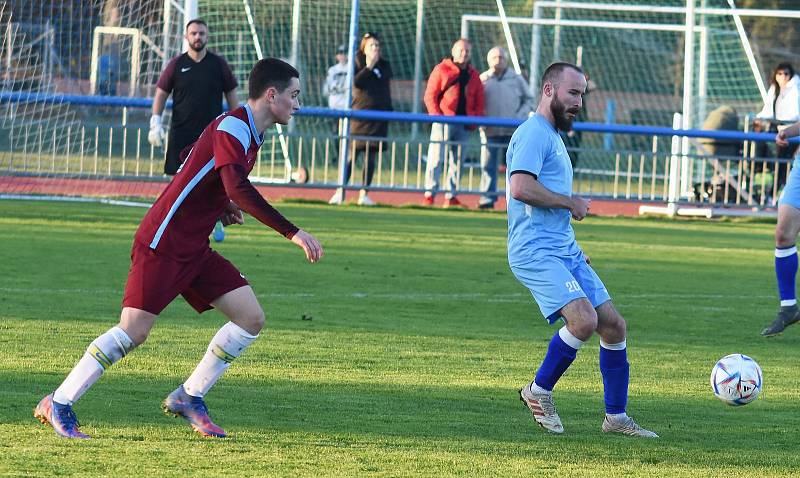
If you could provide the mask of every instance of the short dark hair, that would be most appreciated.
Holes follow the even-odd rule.
[[[580,73],[585,75],[584,71],[576,65],[565,62],[555,62],[548,66],[542,76],[541,81],[542,86],[546,83],[556,84],[564,70],[568,69],[572,69]]]
[[[263,95],[266,90],[271,87],[275,87],[279,92],[283,92],[287,87],[292,78],[299,78],[299,72],[291,64],[275,58],[265,58],[257,62],[251,71],[249,77],[249,99],[256,99]]]
[[[207,24],[203,19],[200,18],[196,18],[188,21],[185,28],[187,31],[189,27],[193,24],[199,24],[205,26],[207,30],[208,29],[208,25]]]

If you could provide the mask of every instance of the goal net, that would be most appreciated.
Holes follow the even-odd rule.
[[[538,78],[552,61],[566,61],[581,64],[591,81],[584,120],[672,127],[674,112],[689,114],[692,127],[698,127],[710,110],[722,105],[732,106],[742,114],[760,110],[763,101],[757,80],[770,73],[772,66],[764,61],[766,50],[759,50],[757,38],[749,46],[744,44],[731,14],[696,13],[693,31],[694,50],[690,60],[691,75],[687,85],[684,80],[686,58],[684,49],[686,24],[684,10],[685,2],[656,2],[641,0],[638,5],[618,0],[561,2],[540,0],[532,15],[510,19],[511,32],[521,60],[530,71],[530,83],[535,90],[538,86]],[[464,19],[466,34],[477,44],[506,44],[499,18],[468,15]],[[729,11],[726,0],[708,0],[704,5]],[[788,27],[797,21],[773,18],[768,21],[778,27]],[[754,72],[748,62],[748,47],[755,58],[758,71]],[[752,31],[759,19],[745,18]],[[684,87],[689,89],[689,102],[684,103]],[[690,111],[682,111],[685,103],[691,106]]]

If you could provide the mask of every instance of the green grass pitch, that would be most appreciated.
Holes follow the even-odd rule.
[[[231,434],[226,440],[197,437],[185,422],[163,415],[159,402],[189,374],[223,320],[215,311],[198,316],[179,298],[159,319],[148,342],[110,370],[75,407],[84,431],[95,437],[88,441],[63,440],[32,418],[32,408],[41,397],[55,388],[94,338],[117,322],[132,236],[144,209],[88,204],[0,201],[0,476],[513,476],[663,477],[798,476],[800,326],[767,340],[757,335],[777,310],[773,271],[773,223],[590,218],[576,225],[578,238],[629,324],[630,415],[662,436],[657,440],[639,440],[600,433],[603,408],[597,337],[590,340],[556,388],[555,397],[566,431],[563,436],[549,436],[536,426],[517,396],[517,389],[530,379],[556,327],[547,327],[529,295],[510,274],[505,257],[505,216],[497,213],[384,208],[364,209],[293,203],[279,204],[279,210],[322,240],[327,255],[319,265],[307,264],[300,249],[248,218],[247,225],[228,229],[228,238],[216,247],[249,278],[268,316],[261,338],[237,361],[207,397],[213,418]],[[754,357],[765,371],[763,396],[748,406],[731,408],[714,399],[707,380],[716,359],[737,351]]]

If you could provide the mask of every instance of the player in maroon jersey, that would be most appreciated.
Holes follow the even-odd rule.
[[[230,111],[236,109],[239,104],[236,92],[238,84],[226,60],[208,49],[209,30],[205,20],[197,18],[187,22],[184,38],[188,47],[187,51],[171,59],[159,77],[153,102],[148,140],[152,146],[161,148],[166,135],[162,126],[162,115],[168,98],[171,94],[173,101],[171,123],[169,130],[164,171],[168,175],[175,175],[185,158],[181,154],[184,148],[197,141],[206,126],[223,112],[222,107],[223,93]],[[213,237],[216,242],[224,241],[225,233],[223,224],[218,221],[213,231]]]
[[[259,61],[250,73],[248,101],[245,105],[218,117],[206,127],[178,172],[145,216],[136,232],[131,255],[132,262],[125,289],[120,323],[94,340],[78,363],[59,387],[40,401],[34,412],[35,417],[54,428],[59,435],[71,438],[89,438],[80,430],[72,405],[108,368],[146,340],[158,314],[180,294],[200,313],[215,307],[230,320],[213,337],[204,356],[188,379],[165,399],[162,406],[165,412],[185,418],[197,432],[205,436],[225,437],[225,431],[211,421],[203,397],[229,366],[258,336],[264,324],[264,313],[246,279],[232,264],[210,248],[208,237],[219,218],[226,224],[243,223],[243,210],[302,248],[309,262],[316,263],[324,257],[322,247],[316,239],[287,220],[261,196],[248,180],[265,130],[275,124],[286,124],[299,106],[299,72],[281,60],[270,58]]]

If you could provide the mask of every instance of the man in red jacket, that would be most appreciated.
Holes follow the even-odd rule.
[[[428,113],[432,115],[463,116],[482,116],[484,112],[484,90],[477,71],[469,62],[471,46],[467,39],[459,39],[453,44],[450,57],[444,59],[433,68],[427,83],[424,100]],[[444,207],[460,207],[461,205],[456,196],[460,174],[460,157],[465,143],[468,137],[468,132],[476,127],[457,124],[432,123],[431,134],[426,166],[424,205],[430,206],[434,204],[434,197],[439,187],[443,159],[446,153],[449,162],[446,180]]]

